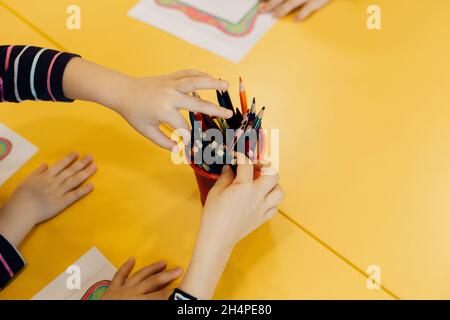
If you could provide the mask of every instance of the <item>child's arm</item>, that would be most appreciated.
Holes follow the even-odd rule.
[[[173,299],[189,299],[193,297],[201,299],[210,299],[213,295],[215,289],[234,247],[239,241],[261,225],[272,218],[277,213],[277,206],[281,201],[284,195],[278,183],[278,174],[264,175],[253,181],[253,166],[247,159],[247,163],[238,165],[236,178],[229,166],[225,166],[221,176],[208,196],[204,209],[196,246],[188,269],[179,287],[172,296]],[[244,162],[241,155],[240,163]]]
[[[281,18],[287,15],[291,12],[297,9],[298,10],[295,16],[295,21],[302,21],[311,15],[316,11],[328,4],[332,0],[269,0],[265,1],[261,4],[260,11],[264,13],[269,12],[273,12],[273,15],[277,18]]]
[[[17,248],[30,231],[37,225],[55,216],[71,205],[84,197],[94,189],[92,184],[83,184],[97,171],[91,155],[78,160],[78,154],[72,153],[52,166],[42,165],[24,181],[20,184],[6,204],[0,208],[0,290],[24,267],[25,263]]]
[[[195,112],[200,112],[228,119],[232,115],[231,111],[195,97],[188,95],[194,91],[206,89],[224,90],[228,88],[228,82],[212,78],[209,74],[194,70],[187,70],[164,76],[137,78],[120,73],[84,60],[73,54],[35,47],[27,46],[0,46],[0,101],[19,102],[26,100],[38,100],[70,102],[75,99],[97,102],[119,113],[139,132],[157,144],[167,149],[171,149],[177,144],[168,138],[159,128],[160,124],[167,123],[174,129],[186,129],[180,132],[187,143],[190,137],[188,124],[178,111],[183,108]]]

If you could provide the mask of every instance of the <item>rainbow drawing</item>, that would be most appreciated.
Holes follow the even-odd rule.
[[[193,20],[214,26],[223,32],[231,36],[238,37],[242,37],[250,33],[254,27],[257,19],[259,8],[259,4],[257,4],[237,23],[233,23],[215,16],[209,14],[203,11],[184,3],[180,0],[156,0],[156,4],[163,6],[172,8],[180,11],[184,13]]]
[[[101,297],[104,293],[109,287],[111,283],[111,281],[107,280],[102,280],[92,285],[86,292],[82,297],[81,300],[100,300]]]
[[[7,157],[10,153],[12,149],[12,144],[8,139],[0,137],[0,161]]]

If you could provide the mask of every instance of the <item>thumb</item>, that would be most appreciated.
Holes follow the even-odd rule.
[[[224,189],[230,185],[233,181],[234,179],[234,175],[232,170],[230,166],[229,165],[225,165],[222,170],[222,174],[221,175],[217,181],[214,187],[216,189]]]

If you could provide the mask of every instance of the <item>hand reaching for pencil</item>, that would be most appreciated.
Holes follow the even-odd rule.
[[[277,207],[285,195],[278,183],[279,178],[278,174],[262,175],[254,181],[254,167],[250,160],[242,154],[237,154],[238,164],[236,178],[230,166],[224,166],[222,174],[219,179],[209,193],[204,207],[202,219],[195,250],[189,266],[179,288],[184,291],[200,299],[210,299],[212,295],[234,247],[240,240],[274,216],[277,212]]]
[[[208,195],[205,205],[202,220],[202,231],[207,238],[214,239],[222,244],[232,248],[238,242],[262,224],[272,218],[277,213],[277,206],[283,198],[283,191],[278,183],[279,179],[278,173],[267,175],[261,175],[258,179],[254,180],[254,167],[252,162],[241,153],[237,153],[238,166],[235,178],[233,172],[229,166],[224,167],[222,174]]]
[[[184,129],[185,131],[179,131],[183,134],[184,142],[187,144],[190,138],[190,128],[185,120],[179,112],[180,109],[184,109],[194,112],[199,112],[215,116],[227,118],[233,116],[231,111],[220,107],[212,103],[205,101],[198,97],[194,97],[188,94],[199,90],[212,89],[225,90],[229,87],[226,81],[215,79],[208,75],[202,72],[193,70],[188,70],[162,76],[133,79],[130,84],[129,98],[120,107],[119,112],[134,128],[160,146],[170,150],[175,146],[175,142],[169,139],[159,128],[160,124],[167,123],[174,129]]]
[[[190,138],[190,129],[188,124],[179,112],[182,109],[197,112],[228,119],[232,116],[232,112],[228,110],[189,94],[199,90],[207,90],[212,89],[224,91],[229,87],[228,82],[214,78],[206,73],[195,70],[185,70],[162,76],[135,78],[98,65],[80,58],[74,58],[67,65],[64,74],[63,83],[64,93],[68,98],[96,102],[117,112],[124,118],[140,133],[162,147],[170,150],[177,145],[158,128],[163,124],[168,124],[174,129],[185,129],[183,138],[186,143]]]
[[[296,9],[297,11],[294,19],[297,21],[302,21],[304,20],[318,10],[328,4],[332,0],[269,0],[261,3],[260,10],[263,14],[264,13],[272,12],[275,18],[281,18],[287,15]]]

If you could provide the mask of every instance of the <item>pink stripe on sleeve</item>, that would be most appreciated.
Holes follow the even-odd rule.
[[[3,265],[7,271],[10,277],[13,278],[14,276],[14,274],[6,261],[0,253],[0,261]]]
[[[6,71],[7,70],[9,66],[9,62],[12,49],[14,46],[13,47],[12,45],[7,48],[5,63],[5,73]]]
[[[49,66],[47,77],[47,89],[50,96],[53,101],[57,101],[56,100],[52,93],[51,86],[51,74],[54,64],[56,60],[63,52],[58,52],[53,58]]]
[[[0,78],[0,102],[3,102],[4,100],[3,95],[4,97],[3,90],[3,81],[1,75]]]

